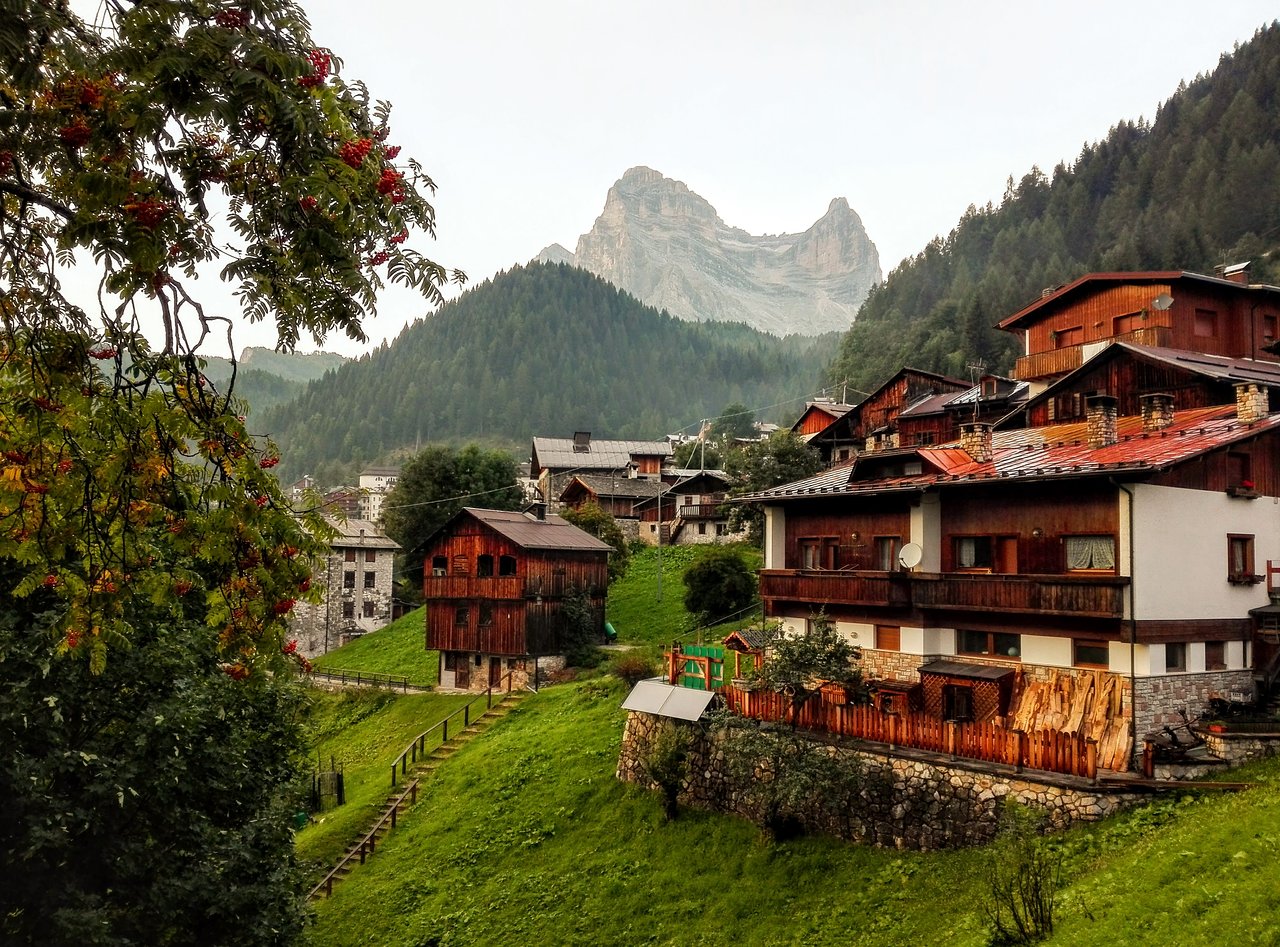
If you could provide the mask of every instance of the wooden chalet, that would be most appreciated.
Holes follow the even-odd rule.
[[[896,444],[902,447],[940,444],[955,440],[959,435],[961,425],[977,421],[995,423],[1025,404],[1030,393],[1030,384],[988,374],[981,377],[978,383],[958,393],[947,392],[923,398],[902,409],[896,417]]]
[[[852,410],[856,406],[828,399],[807,402],[805,409],[797,420],[790,428],[791,432],[807,442]]]
[[[594,503],[617,520],[635,520],[639,519],[638,504],[653,500],[668,486],[658,479],[625,476],[580,473],[571,476],[559,496],[561,507],[575,509]]]
[[[590,432],[577,432],[570,438],[534,437],[531,446],[530,476],[537,484],[542,498],[553,510],[561,494],[572,475],[582,474],[659,479],[672,451],[669,441],[605,440],[593,439]]]
[[[898,434],[898,416],[909,407],[942,395],[950,396],[964,392],[973,386],[968,382],[913,368],[903,368],[860,403],[843,412],[809,437],[808,441],[830,465],[851,460],[859,451],[891,448],[901,446]],[[810,412],[806,411],[797,425],[811,422]]]
[[[636,509],[640,522],[639,538],[646,542],[666,544],[687,545],[703,544],[742,538],[731,533],[728,522],[730,508],[726,503],[729,478],[722,470],[675,469],[664,471],[664,483],[660,494],[637,503]]]
[[[1248,284],[1248,264],[1222,268],[1216,277],[1181,271],[1090,273],[1062,287],[1045,290],[1040,298],[999,323],[1000,328],[1022,335],[1025,353],[1016,363],[1014,378],[1044,383],[1077,369],[1111,342],[1128,342],[1158,348],[1175,349],[1237,359],[1280,360],[1269,348],[1279,341],[1280,287]]]
[[[507,671],[516,671],[517,684],[535,675],[540,661],[543,668],[555,666],[564,651],[564,599],[574,591],[585,590],[592,606],[597,633],[602,641],[610,546],[552,514],[514,512],[464,508],[436,532],[426,543],[423,586],[427,609],[426,648],[439,651],[441,686],[481,690],[498,683]]]

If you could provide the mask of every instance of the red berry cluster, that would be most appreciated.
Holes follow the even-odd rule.
[[[311,74],[300,77],[297,81],[300,86],[310,89],[320,86],[327,79],[331,65],[331,56],[322,50],[314,49],[306,56],[313,70]]]
[[[153,198],[147,198],[124,205],[125,212],[134,219],[139,226],[145,229],[154,229],[169,213],[172,209],[171,205],[164,201]]]
[[[384,150],[384,156],[386,160],[392,160],[396,158],[402,150],[400,145],[386,147]]]
[[[223,671],[237,681],[246,679],[249,675],[249,669],[242,664],[238,663],[223,665]]]
[[[291,611],[296,603],[296,599],[288,598],[275,603],[273,607],[273,612],[277,615],[284,615]]]
[[[217,25],[226,29],[242,29],[248,26],[250,18],[248,12],[238,8],[232,8],[220,12],[214,17]]]
[[[368,266],[375,267],[387,262],[390,256],[387,251],[382,250],[375,253],[368,258],[366,262]]]
[[[62,474],[68,473],[73,469],[74,465],[73,461],[69,459],[62,459],[56,466],[57,471]]]
[[[264,456],[259,462],[260,469],[269,469],[277,466],[280,460],[278,456]]]
[[[290,655],[297,653],[298,644],[296,640],[292,639],[282,646],[281,650],[283,654]]]
[[[402,189],[403,174],[391,168],[385,168],[382,172],[376,188],[380,194],[386,195]]]
[[[258,507],[265,507],[269,502],[269,497],[265,495],[260,495],[255,498],[255,502]]]
[[[57,575],[53,574],[47,574],[43,581],[43,585],[48,588],[56,587],[59,583],[59,579]]]
[[[189,581],[183,580],[179,580],[175,583],[174,590],[179,597],[184,596],[190,592],[192,585]]]
[[[12,151],[0,151],[0,178],[8,177],[13,172],[14,164]]]
[[[303,211],[309,214],[315,211],[318,206],[318,199],[310,194],[299,199],[299,204]]]
[[[409,235],[408,229],[404,228],[400,233],[390,238],[390,242],[393,244],[403,244],[407,239]]]
[[[362,138],[352,141],[344,142],[339,149],[339,156],[344,163],[353,168],[360,168],[365,158],[373,147],[372,139]]]
[[[89,356],[95,359],[102,360],[114,358],[118,353],[118,349],[112,346],[103,346],[103,347],[92,349],[88,352]]]
[[[310,577],[306,577],[297,585],[300,592],[307,592],[311,587],[311,581]]]
[[[66,144],[72,147],[79,148],[86,144],[91,136],[91,128],[83,117],[78,117],[59,130],[59,138]]]
[[[67,648],[72,649],[77,648],[80,638],[80,632],[76,629],[70,629],[67,633],[66,638]]]

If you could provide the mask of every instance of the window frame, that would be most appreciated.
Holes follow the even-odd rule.
[[[517,576],[517,561],[516,557],[508,555],[500,555],[498,562],[498,577]]]
[[[1229,533],[1227,537],[1227,577],[1229,583],[1239,585],[1253,585],[1261,579],[1254,572],[1256,567],[1255,554],[1255,534]],[[1238,558],[1241,562],[1242,570],[1237,570],[1236,565]],[[1241,551],[1237,556],[1237,549]]]
[[[376,589],[376,572],[370,571],[365,571],[363,574],[363,589],[368,590]]]
[[[1115,534],[1099,533],[1065,533],[1061,535],[1063,554],[1063,573],[1084,574],[1117,574],[1119,563],[1117,538]],[[1068,550],[1068,546],[1072,540],[1083,540],[1085,539],[1093,540],[1104,539],[1110,540],[1112,565],[1110,568],[1093,566],[1075,568],[1070,565],[1072,560]]]
[[[355,576],[356,574],[354,570],[348,571],[344,569],[343,578],[343,590],[354,590],[356,586],[355,583]]]
[[[1072,659],[1073,667],[1098,668],[1109,669],[1109,641],[1105,639],[1081,638],[1072,638]],[[1106,656],[1104,660],[1100,662],[1089,661],[1082,659],[1080,654],[1081,648],[1101,648]]]
[[[470,611],[468,606],[456,606],[454,620],[453,624],[455,628],[469,628],[470,622]]]
[[[951,541],[952,571],[972,573],[994,573],[995,555],[996,544],[994,535],[989,534],[951,534]],[[967,566],[961,566],[960,543],[966,541],[975,541],[974,564]],[[984,565],[979,556],[979,541],[985,544],[986,553]]]
[[[377,550],[366,550],[365,555],[365,563],[376,563],[377,559]]]
[[[899,559],[902,546],[902,537],[898,535],[878,535],[873,537],[872,542],[875,557],[874,564],[875,571],[899,571],[901,567]],[[883,543],[888,543],[888,556],[886,560],[885,551],[882,547]]]
[[[447,576],[449,567],[449,561],[447,555],[434,555],[431,560],[431,573],[433,577],[442,577]]]
[[[1193,337],[1198,338],[1217,338],[1219,327],[1219,315],[1217,310],[1202,308],[1195,308],[1193,318]]]
[[[374,602],[371,599],[362,601],[362,617],[367,618],[372,618],[376,617],[376,607]]]
[[[964,655],[988,658],[1005,661],[1021,661],[1021,634],[1012,632],[997,632],[958,628],[956,632],[955,644],[957,655]],[[1015,638],[1017,654],[1011,655],[1004,651],[998,650],[996,640],[998,638]],[[984,636],[986,640],[984,650],[975,650],[966,646],[964,635]]]
[[[1205,651],[1204,663],[1206,671],[1220,671],[1228,669],[1226,641],[1208,641],[1204,643]],[[1211,660],[1210,653],[1211,648],[1221,656],[1215,660]]]
[[[356,561],[356,550],[353,548],[344,549],[344,562],[352,562],[352,563]]]
[[[482,553],[477,556],[476,565],[476,577],[494,577],[494,557],[488,553]]]
[[[1187,671],[1187,652],[1188,648],[1186,642],[1165,642],[1165,654],[1164,669],[1166,673],[1182,673]]]
[[[901,625],[882,625],[876,624],[874,628],[875,649],[896,652],[901,652]]]

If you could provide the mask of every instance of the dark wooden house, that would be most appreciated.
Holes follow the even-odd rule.
[[[595,631],[603,641],[604,605],[608,579],[607,568],[610,546],[554,515],[463,508],[427,541],[423,586],[427,609],[426,648],[440,651],[440,685],[478,691],[499,683],[508,670],[516,672],[517,686],[533,676],[538,666],[551,667],[564,652],[566,620],[563,607],[566,595],[585,590],[593,612]]]

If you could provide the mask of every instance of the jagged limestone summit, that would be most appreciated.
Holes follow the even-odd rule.
[[[724,223],[710,203],[682,183],[644,166],[628,170],[609,190],[604,209],[589,232],[580,236],[574,254],[555,243],[537,256],[538,261],[573,263],[613,283],[649,305],[689,321],[740,321],[769,333],[814,335],[848,329],[872,285],[882,279],[878,254],[859,217],[843,197],[832,200],[826,213],[804,233],[756,236]]]

